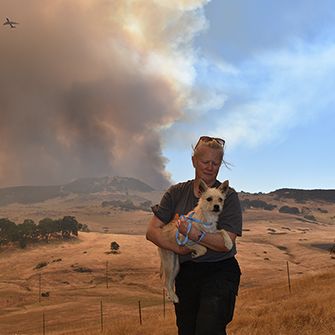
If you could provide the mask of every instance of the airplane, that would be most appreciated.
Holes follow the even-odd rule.
[[[8,20],[10,19],[6,17],[6,21],[2,24],[5,25],[10,25],[10,28],[16,28],[15,25],[18,24],[19,24],[19,23],[12,21]]]

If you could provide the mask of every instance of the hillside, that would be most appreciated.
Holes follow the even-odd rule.
[[[151,192],[155,190],[152,187],[137,179],[128,177],[103,177],[101,178],[81,178],[65,185],[45,186],[23,186],[0,188],[0,206],[8,205],[12,203],[31,204],[41,202],[58,197],[65,197],[72,194],[92,194],[102,192],[116,193],[119,192],[125,193],[132,192]]]
[[[40,186],[18,186],[14,187],[0,188],[0,207],[14,203],[23,204],[34,204],[56,198],[64,198],[75,195],[79,197],[88,196],[94,197],[94,195],[101,193],[113,195],[118,195],[122,194],[127,196],[131,196],[137,193],[147,193],[152,199],[151,193],[155,194],[159,192],[160,195],[163,191],[158,191],[147,184],[135,178],[114,176],[114,177],[81,178],[64,185]],[[259,193],[255,194],[246,192],[240,192],[240,196],[248,196],[252,198],[262,199],[260,198],[277,200],[286,199],[291,199],[299,203],[303,203],[307,201],[319,201],[331,203],[335,203],[335,190],[303,190],[286,188],[267,193]],[[160,199],[155,197],[157,202]]]
[[[21,223],[26,219],[31,219],[38,223],[41,219],[48,217],[55,219],[70,215],[75,217],[79,222],[88,226],[91,231],[130,234],[143,234],[146,225],[151,215],[150,206],[158,202],[162,195],[162,191],[152,190],[149,186],[131,178],[123,178],[117,177],[109,178],[105,177],[78,180],[63,187],[62,195],[53,197],[59,191],[46,187],[36,188],[40,191],[30,193],[31,187],[23,188],[24,192],[20,193],[21,188],[16,188],[11,200],[16,199],[16,202],[0,206],[0,218],[8,218],[16,223]],[[280,193],[276,191],[268,194],[261,193],[255,194],[240,192],[239,196],[245,218],[253,220],[261,217],[263,222],[278,221],[305,222],[309,224],[335,224],[335,206],[329,197],[329,201],[321,200],[307,200],[301,201],[301,198],[284,197],[286,193]],[[50,199],[43,198],[43,194],[49,192]],[[0,202],[8,202],[8,192],[6,199],[0,198]],[[307,191],[307,194],[314,194],[313,190]],[[22,201],[18,200],[20,194]]]
[[[143,323],[147,326],[150,318],[155,317],[155,327],[148,333],[172,335],[176,333],[173,316],[173,305],[167,302],[166,312],[170,322],[166,331],[162,334],[159,325],[165,322],[162,316],[162,283],[159,277],[159,260],[156,247],[145,239],[144,234],[146,225],[143,221],[138,228],[141,232],[137,235],[92,233],[79,233],[79,239],[64,243],[56,242],[45,244],[31,245],[25,250],[9,248],[0,250],[0,311],[1,334],[39,334],[41,330],[43,313],[46,321],[47,334],[94,334],[100,330],[100,310],[102,301],[105,328],[114,328],[113,334],[146,334],[133,326],[138,320],[138,303],[141,302]],[[238,257],[242,271],[241,288],[237,308],[237,322],[242,322],[238,326],[233,323],[234,334],[261,334],[251,330],[251,327],[261,327],[255,320],[250,319],[259,313],[266,316],[268,307],[275,314],[271,316],[275,321],[283,313],[273,305],[273,300],[281,299],[288,309],[288,291],[286,267],[289,263],[293,291],[296,295],[298,283],[303,279],[307,279],[312,275],[333,274],[335,261],[329,253],[329,248],[333,245],[332,224],[311,224],[295,220],[293,216],[281,214],[271,220],[267,219],[267,211],[251,210],[246,213],[243,237],[238,239]],[[299,310],[303,312],[311,302],[310,287],[306,284],[305,289],[291,306],[299,305]],[[110,254],[110,245],[114,240],[120,245],[120,253]],[[265,291],[263,295],[256,295],[260,288]],[[39,291],[47,296],[39,296]],[[115,230],[120,229],[115,224]]]
[[[52,197],[35,203],[24,202],[31,189],[25,189],[22,203],[17,202],[0,206],[0,218],[6,217],[17,223],[29,218],[37,222],[45,217],[60,218],[66,215],[75,216],[78,221],[89,226],[91,233],[79,233],[79,238],[68,242],[57,241],[28,245],[27,249],[0,248],[0,334],[21,334],[32,335],[41,333],[43,314],[46,321],[47,334],[92,335],[100,331],[100,309],[103,305],[103,318],[106,331],[102,334],[144,334],[171,335],[176,334],[172,303],[166,303],[166,320],[162,316],[162,283],[159,277],[159,260],[156,247],[147,241],[144,236],[151,212],[141,209],[141,204],[156,203],[162,194],[130,179],[106,178],[79,180],[62,187],[62,195],[54,196],[58,191],[47,187],[36,192],[34,201],[43,198],[43,192]],[[295,335],[300,328],[307,334],[332,334],[331,313],[323,299],[335,299],[330,288],[335,266],[335,256],[329,252],[334,246],[335,204],[324,198],[316,200],[289,197],[275,192],[267,194],[251,194],[242,191],[239,195],[243,209],[244,224],[242,237],[237,239],[238,257],[242,271],[241,286],[234,323],[230,327],[232,335],[252,335],[277,334],[275,329],[281,329],[282,334]],[[289,295],[287,281],[287,263],[289,267],[294,296]],[[110,244],[115,241],[120,245],[120,253],[110,254]],[[135,326],[138,321],[139,301],[142,307],[143,328]],[[322,315],[323,327],[314,315]],[[318,300],[318,295],[311,292],[312,287],[315,292],[325,295]],[[318,281],[323,287],[317,287]]]
[[[274,197],[279,199],[286,198],[294,199],[296,202],[317,201],[322,201],[326,202],[335,203],[335,190],[318,189],[312,190],[291,189],[287,188],[283,188],[270,193],[269,194],[274,196]]]

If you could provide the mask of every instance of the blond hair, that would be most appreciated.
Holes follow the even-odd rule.
[[[195,146],[193,144],[192,147],[193,152],[192,153],[192,157],[199,157],[199,153],[200,154],[198,149],[205,146],[206,147],[220,151],[221,151],[222,155],[221,160],[221,164],[224,164],[229,170],[231,165],[231,164],[223,159],[224,155],[224,146],[222,145],[213,138],[212,140],[204,141],[200,140]]]
[[[193,152],[192,156],[197,156],[198,154],[198,148],[202,146],[205,146],[216,150],[220,150],[222,153],[222,158],[224,154],[224,147],[214,139],[208,141],[204,141],[200,140],[195,147],[192,144],[192,148]]]

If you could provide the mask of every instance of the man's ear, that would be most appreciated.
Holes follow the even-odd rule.
[[[199,189],[201,193],[204,193],[208,188],[208,187],[205,182],[201,179],[200,178]]]
[[[226,180],[219,186],[219,190],[224,194],[228,192],[229,186],[229,182],[230,181]]]
[[[192,164],[195,169],[196,165],[195,167],[196,164],[196,160],[195,156],[192,156]]]

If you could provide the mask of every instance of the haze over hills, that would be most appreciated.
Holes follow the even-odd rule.
[[[7,205],[13,203],[29,204],[41,202],[58,197],[64,197],[70,194],[91,194],[101,192],[107,192],[112,193],[117,192],[121,192],[125,193],[130,192],[150,192],[155,190],[151,186],[137,179],[129,177],[117,177],[119,176],[109,177],[81,178],[64,185],[40,186],[18,186],[14,187],[0,188],[0,206]]]
[[[8,205],[12,203],[31,204],[40,202],[59,197],[65,197],[70,194],[79,195],[86,195],[104,192],[107,193],[120,193],[129,194],[138,192],[145,193],[156,191],[154,188],[138,179],[130,177],[108,176],[104,177],[80,178],[63,185],[37,186],[20,186],[0,188],[0,206]],[[331,203],[335,203],[335,190],[326,189],[308,190],[284,188],[268,193],[257,193],[258,196],[267,195],[277,199],[289,198],[298,202],[311,201],[323,201]],[[241,192],[242,194],[257,195],[247,192]]]

